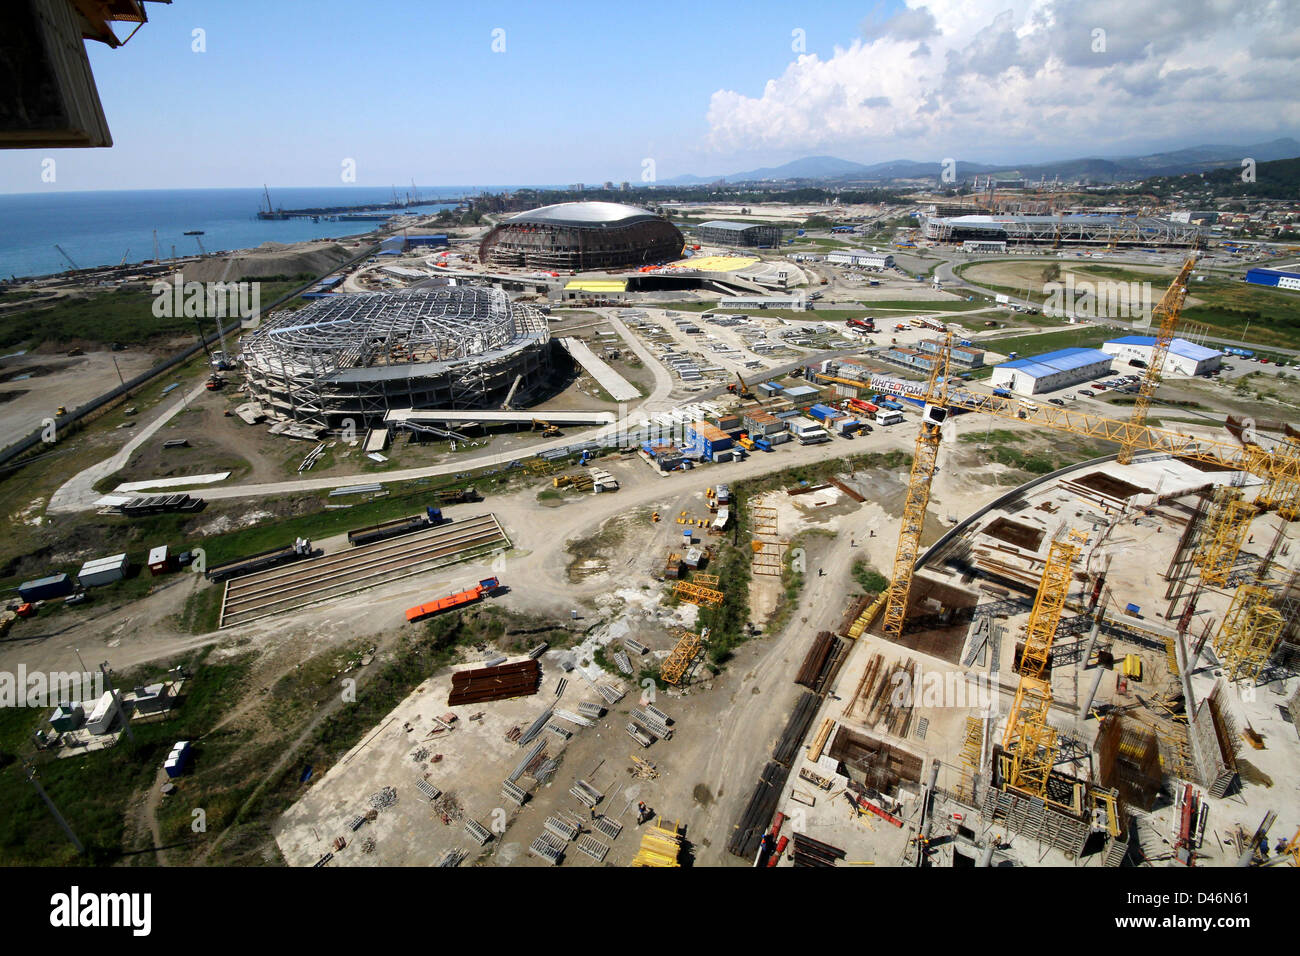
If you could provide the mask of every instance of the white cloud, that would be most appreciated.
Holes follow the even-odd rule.
[[[952,155],[954,148],[1001,158],[1013,151],[1004,145],[1097,154],[1111,145],[1169,136],[1223,142],[1240,135],[1274,135],[1300,127],[1300,104],[1294,96],[1295,58],[1300,47],[1300,4],[1282,0],[976,0],[909,0],[907,9],[885,19],[873,12],[861,25],[862,36],[827,56],[801,55],[756,95],[726,89],[713,92],[707,112],[711,146],[718,151],[852,149],[925,158]]]

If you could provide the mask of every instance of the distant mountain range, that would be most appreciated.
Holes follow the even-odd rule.
[[[1300,157],[1300,141],[1287,137],[1246,146],[1205,145],[1147,155],[1109,158],[1082,158],[1042,163],[997,165],[965,162],[958,159],[956,167],[958,182],[989,174],[1006,178],[1081,180],[1103,183],[1139,180],[1155,176],[1174,176],[1230,166],[1237,167],[1243,158],[1250,157],[1259,162]],[[690,185],[716,182],[721,179],[729,183],[771,182],[880,183],[909,179],[938,179],[942,171],[941,163],[915,161],[902,159],[868,165],[831,156],[814,156],[796,160],[777,166],[738,172],[719,177],[684,175],[662,181],[666,185]]]

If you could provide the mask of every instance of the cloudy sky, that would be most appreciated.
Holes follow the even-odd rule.
[[[360,185],[546,184],[671,178],[685,173],[718,175],[822,153],[867,163],[896,159],[1008,162],[1143,153],[1207,143],[1241,145],[1300,133],[1300,98],[1295,95],[1300,49],[1300,3],[1290,0],[963,0],[790,3],[786,0],[664,0],[632,6],[593,0],[463,5],[409,0],[179,0],[168,6],[149,4],[151,21],[121,50],[87,44],[115,144],[110,150],[0,150],[0,192],[202,186],[336,186],[344,160],[353,159]],[[41,182],[41,162],[57,159],[58,182]]]
[[[801,54],[758,89],[728,88],[712,93],[707,113],[711,143],[721,152],[751,152],[757,147],[898,155],[933,160],[946,154],[979,160],[1094,155],[1124,150],[1142,153],[1173,144],[1250,142],[1295,130],[1300,123],[1300,98],[1296,94],[1300,55],[1300,4],[1283,0],[1035,0],[980,2],[965,0],[912,0],[902,9],[881,3],[862,19],[857,34],[826,55]]]

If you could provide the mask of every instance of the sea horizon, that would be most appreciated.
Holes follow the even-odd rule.
[[[383,224],[302,220],[258,220],[257,212],[265,207],[265,191],[269,191],[274,208],[305,208],[362,205],[404,200],[412,187],[328,186],[324,187],[206,187],[175,189],[75,190],[0,194],[0,280],[30,278],[60,273],[71,268],[70,259],[79,269],[142,263],[154,258],[154,232],[162,259],[254,248],[268,242],[288,244],[363,235]],[[538,187],[482,185],[478,186],[415,186],[423,203],[410,211],[431,214],[450,205],[439,200],[486,192]]]

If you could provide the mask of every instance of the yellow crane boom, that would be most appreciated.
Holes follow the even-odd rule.
[[[949,361],[952,336],[950,331],[945,337],[943,349],[935,359],[927,386],[921,429],[917,438],[890,586],[886,593],[882,631],[887,639],[896,640],[901,637],[909,598],[914,568],[919,556],[920,544],[933,478],[937,471],[937,460],[941,439],[941,427],[947,415],[946,401],[949,385]]]
[[[1197,259],[1194,254],[1186,259],[1177,275],[1153,310],[1152,319],[1160,319],[1150,360],[1139,386],[1130,423],[1137,428],[1144,427],[1152,398],[1161,380],[1164,362],[1173,339],[1175,330],[1187,292],[1187,282]],[[1130,434],[1130,440],[1122,443],[1118,459],[1119,464],[1130,464],[1137,449],[1134,434]]]

